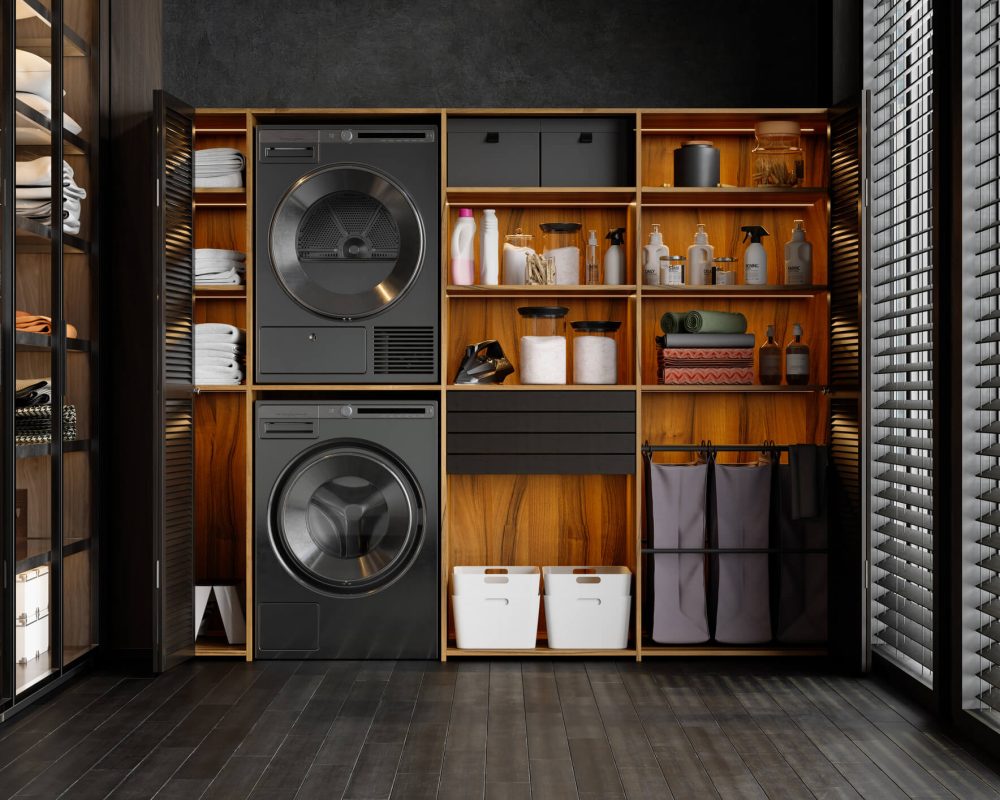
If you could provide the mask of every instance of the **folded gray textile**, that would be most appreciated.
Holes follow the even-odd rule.
[[[657,342],[662,342],[662,346],[666,348],[751,348],[755,346],[755,336],[751,334],[713,334],[691,333],[673,333],[657,337]]]

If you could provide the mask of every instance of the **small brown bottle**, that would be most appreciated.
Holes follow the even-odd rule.
[[[810,362],[809,347],[801,342],[802,328],[799,323],[794,323],[793,328],[794,340],[787,345],[785,352],[785,372],[787,385],[804,385],[809,383],[810,373]]]
[[[781,383],[781,348],[774,340],[774,325],[769,325],[767,329],[767,341],[759,348],[759,380],[762,385],[776,385]]]

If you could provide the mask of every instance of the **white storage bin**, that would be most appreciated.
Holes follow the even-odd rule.
[[[461,649],[533,649],[536,645],[540,604],[540,570],[536,567],[473,566],[469,567],[454,567],[452,604],[455,622],[457,646]]]
[[[38,568],[19,573],[15,576],[15,617],[19,619],[24,618],[29,622],[47,615],[49,607],[49,567],[45,565]]]
[[[532,566],[455,566],[453,570],[453,594],[458,595],[471,595],[497,597],[534,596],[539,595],[540,579],[540,569]]]
[[[628,645],[628,636],[631,613],[631,571],[625,567],[545,567],[543,571],[545,582],[545,612],[549,646],[554,649],[625,649]]]
[[[18,622],[15,626],[15,653],[17,663],[26,663],[49,650],[49,619],[47,615],[41,618],[37,618],[26,624]]]

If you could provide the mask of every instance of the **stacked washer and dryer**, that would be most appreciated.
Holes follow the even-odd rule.
[[[439,145],[436,125],[259,125],[256,135],[255,379],[257,384],[345,386],[342,390],[308,400],[261,400],[255,404],[255,656],[259,658],[436,658],[439,653],[439,425],[437,401],[388,394],[351,396],[351,384],[436,384],[439,329]]]

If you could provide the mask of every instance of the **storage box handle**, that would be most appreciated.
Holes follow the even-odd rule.
[[[499,575],[487,575],[484,580],[485,583],[490,584],[509,584],[509,578],[505,576]]]
[[[500,136],[499,132],[486,132],[485,143],[495,144],[500,142]]]
[[[509,605],[510,601],[506,598],[486,598],[486,602],[493,604]]]
[[[594,575],[581,575],[576,577],[576,582],[579,584],[598,584],[602,582],[600,576]]]
[[[591,575],[596,574],[596,570],[591,567],[581,567],[573,569],[573,575]]]
[[[579,136],[579,143],[589,144],[593,142],[593,132],[581,132]]]
[[[488,575],[497,575],[495,574],[505,575],[509,573],[509,570],[505,567],[492,567],[485,569],[485,574]]]
[[[594,605],[598,606],[602,604],[601,598],[587,598],[581,597],[577,598],[577,602],[581,603],[585,603],[589,605]]]

